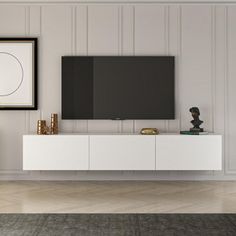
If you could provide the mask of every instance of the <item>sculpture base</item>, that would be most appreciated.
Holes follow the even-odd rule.
[[[190,131],[193,132],[204,132],[204,129],[202,128],[190,128]]]

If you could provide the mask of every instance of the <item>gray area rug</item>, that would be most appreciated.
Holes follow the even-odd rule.
[[[0,214],[0,236],[22,236],[20,235],[28,236],[70,236],[74,235],[83,236],[156,236],[186,236],[202,236],[227,236],[229,235],[236,236],[236,214]]]

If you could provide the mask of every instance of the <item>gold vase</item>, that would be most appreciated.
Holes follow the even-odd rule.
[[[52,114],[51,115],[51,123],[50,130],[50,134],[58,134],[58,115],[54,113]]]
[[[37,123],[37,134],[40,135],[46,135],[47,133],[47,129],[46,120],[38,120]]]

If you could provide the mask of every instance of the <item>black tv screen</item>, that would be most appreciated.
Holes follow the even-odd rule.
[[[174,57],[170,56],[64,56],[62,59],[62,119],[174,119],[174,105],[175,101],[174,86]]]

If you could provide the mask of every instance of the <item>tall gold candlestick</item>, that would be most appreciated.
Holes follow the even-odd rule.
[[[58,115],[54,113],[52,114],[51,115],[51,126],[50,129],[51,127],[50,132],[52,134],[58,134]]]

